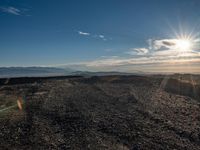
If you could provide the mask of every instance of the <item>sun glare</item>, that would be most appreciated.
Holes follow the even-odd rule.
[[[190,51],[192,46],[192,42],[190,40],[186,39],[177,39],[176,44],[177,49],[183,52]]]

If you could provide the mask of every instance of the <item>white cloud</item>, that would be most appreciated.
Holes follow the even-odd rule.
[[[188,51],[183,51],[183,52],[179,49],[177,49],[177,45],[176,44],[178,39],[162,39],[158,40],[148,40],[148,48],[142,47],[144,48],[133,48],[129,50],[131,51],[125,52],[130,55],[132,56],[128,57],[107,57],[101,58],[96,60],[83,63],[83,65],[87,66],[88,67],[97,67],[95,68],[102,67],[107,67],[111,66],[115,67],[117,66],[138,65],[163,64],[164,62],[165,64],[172,63],[170,64],[177,63],[200,63],[200,52],[192,49]],[[195,42],[198,46],[197,41],[199,42],[199,40],[198,40],[194,40],[190,42]]]
[[[99,35],[100,38],[104,38],[104,35]]]
[[[81,35],[89,36],[90,34],[90,33],[79,31],[77,32]]]
[[[107,40],[104,35],[100,34],[101,35],[96,35],[93,37],[98,38],[99,38],[105,41]]]
[[[140,55],[145,55],[150,51],[146,48],[133,48],[129,51],[125,53],[132,55],[137,55],[135,54]]]
[[[193,55],[194,55],[198,54],[193,52],[198,52],[200,44],[200,39],[196,38],[197,39],[192,39],[188,42],[192,43],[190,45],[190,50],[181,50],[182,47],[177,43],[180,43],[180,39],[163,39],[155,40],[151,39],[147,40],[147,44],[148,44],[147,48],[143,47],[144,48],[132,48],[131,51],[126,52],[127,54],[134,55],[147,55],[147,53],[149,57],[149,55],[156,56],[169,56],[180,55],[178,56],[184,55],[188,55],[188,56],[192,54]]]
[[[130,55],[130,56],[125,55],[117,56],[102,56],[99,58],[94,60],[76,63],[71,65],[78,66],[81,68],[85,68],[89,70],[116,70],[121,69],[123,68],[128,70],[139,69],[143,70],[144,69],[150,70],[152,69],[164,71],[170,68],[166,66],[169,66],[175,70],[172,70],[176,72],[176,69],[180,69],[181,67],[184,72],[184,67],[189,65],[189,70],[187,71],[193,71],[195,70],[199,72],[198,69],[200,69],[199,65],[200,63],[200,52],[194,49],[192,49],[188,51],[181,51],[179,47],[179,49],[177,49],[177,40],[179,39],[163,39],[155,40],[149,39],[147,42],[148,45],[146,47],[136,48],[131,48],[128,52],[124,52],[126,53]],[[196,44],[199,50],[200,40],[195,40],[191,41],[194,45]],[[112,49],[106,49],[106,51],[112,51]],[[165,69],[159,66],[163,66],[167,67]],[[98,35],[96,35],[96,38],[98,38]],[[101,36],[102,39],[105,36]]]
[[[73,68],[77,70],[79,70],[86,71],[84,70],[93,71],[111,71],[132,72],[136,72],[140,71],[150,73],[162,73],[160,72],[167,73],[179,72],[182,73],[200,73],[200,53],[199,56],[192,57],[192,55],[188,60],[188,57],[167,56],[157,56],[145,57],[145,56],[138,58],[128,58],[116,56],[105,57],[101,57],[98,59],[91,61],[79,62],[67,64],[57,65],[59,66]]]
[[[119,56],[114,55],[112,56],[101,56],[101,58],[119,58]]]
[[[109,67],[113,66],[114,67],[118,66],[135,65],[143,65],[158,64],[167,63],[165,64],[182,63],[186,63],[190,62],[194,63],[196,62],[200,63],[200,54],[199,56],[195,55],[187,56],[161,56],[163,55],[159,56],[155,55],[157,56],[143,57],[136,58],[132,58],[114,57],[97,59],[97,60],[80,63],[82,65],[84,65],[88,67]]]
[[[105,41],[107,41],[107,37],[106,39],[105,36],[102,34],[97,35],[99,34],[92,34],[87,32],[79,31],[78,30],[78,34],[86,36],[90,36],[94,38],[101,39]]]
[[[21,15],[22,11],[20,9],[10,6],[8,7],[0,7],[0,10],[3,12],[8,13],[14,15]]]
[[[179,72],[179,71],[192,73],[190,72],[196,72],[200,73],[200,51],[198,54],[190,53],[190,55],[184,56],[185,55],[180,56],[174,55],[175,56],[170,55],[164,56],[166,55],[161,55],[157,54],[149,56],[145,56],[135,57],[130,58],[117,56],[101,56],[100,58],[93,60],[89,61],[72,63],[68,64],[63,64],[63,66],[66,66],[80,70],[99,71],[119,71],[132,72],[140,70],[140,71],[155,72]],[[162,52],[167,52],[165,51],[159,51]]]
[[[152,41],[151,45],[154,50],[162,50],[165,49],[163,50],[171,49],[175,48],[176,44],[178,40],[179,39],[162,39],[160,40],[156,40]]]

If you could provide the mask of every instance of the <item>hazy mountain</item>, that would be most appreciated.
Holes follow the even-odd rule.
[[[76,71],[71,74],[75,75],[88,76],[100,76],[115,75],[132,75],[145,74],[143,73],[134,73],[120,72],[115,71],[117,72],[113,71],[109,72],[97,72],[83,71]]]
[[[34,77],[51,76],[59,76],[74,75],[87,76],[85,77],[93,76],[97,76],[114,75],[141,75],[146,73],[140,72],[130,73],[113,71],[109,72],[98,72],[82,71],[78,71],[68,68],[64,68],[46,67],[0,67],[0,78],[9,77]]]
[[[75,70],[69,69],[65,69],[49,67],[3,67],[1,68],[0,69],[0,75],[1,79],[3,77],[25,77],[42,76],[51,76],[64,75],[68,75],[74,71]]]

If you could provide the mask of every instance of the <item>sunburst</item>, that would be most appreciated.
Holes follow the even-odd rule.
[[[177,39],[175,43],[176,49],[181,52],[188,52],[192,50],[192,45],[193,47],[192,42],[192,40],[187,39],[183,39],[179,38],[181,39]]]

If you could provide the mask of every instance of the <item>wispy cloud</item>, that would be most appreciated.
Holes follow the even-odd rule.
[[[184,71],[184,68],[189,72],[191,71],[200,72],[200,58],[200,39],[193,39],[190,41],[192,46],[190,50],[182,51],[177,45],[179,39],[169,39],[166,38],[162,39],[151,39],[147,40],[147,45],[144,47],[139,47],[131,48],[125,52],[128,56],[124,54],[124,50],[121,54],[119,53],[112,56],[102,56],[94,60],[87,61],[83,62],[73,63],[69,65],[74,66],[77,68],[89,70],[106,70],[108,71],[113,70],[117,70],[130,71],[135,69],[143,71],[165,71],[172,71],[176,72],[178,69]],[[106,37],[102,34],[97,35],[90,34],[91,37],[103,39]],[[112,49],[107,49],[104,51],[112,52]],[[190,66],[187,69],[186,66]]]
[[[91,36],[93,38],[102,39],[100,40],[107,41],[107,38],[102,34],[92,34],[88,32],[78,31],[79,36],[80,35],[87,36]]]
[[[147,47],[136,48],[132,48],[132,49],[124,53],[131,55],[148,55],[148,57],[151,56],[162,56],[160,55],[167,56],[172,56],[176,55],[180,56],[184,55],[185,56],[195,55],[199,52],[200,40],[200,39],[196,38],[197,39],[192,39],[189,41],[191,46],[190,49],[191,50],[184,50],[184,47],[180,47],[185,43],[181,43],[181,39],[161,39],[155,40],[151,39],[147,40]]]
[[[104,35],[99,35],[100,38],[105,38]]]
[[[130,51],[126,52],[127,54],[132,55],[145,55],[150,51],[146,48],[131,48]]]
[[[101,56],[101,58],[119,58],[119,56],[114,55],[112,56]]]
[[[111,66],[115,67],[116,66],[133,65],[144,65],[153,64],[170,63],[172,64],[177,63],[181,63],[196,62],[200,63],[200,54],[196,55],[186,56],[167,56],[158,56],[142,57],[134,58],[116,57],[118,56],[107,58],[103,58],[96,60],[87,62],[79,63],[83,65],[84,65],[88,67],[107,67]]]
[[[198,51],[194,51],[192,48],[190,51],[186,51],[182,53],[181,54],[181,50],[177,50],[176,47],[176,43],[178,39],[160,39],[158,40],[148,40],[148,44],[147,47],[139,48],[132,48],[127,52],[126,53],[130,55],[129,57],[125,56],[105,57],[101,57],[98,59],[92,61],[84,62],[77,64],[80,66],[85,66],[86,68],[99,69],[106,69],[104,68],[111,69],[122,68],[126,68],[130,70],[135,67],[137,68],[141,67],[146,66],[147,69],[153,68],[155,69],[155,66],[159,66],[163,65],[167,68],[166,64],[167,64],[176,70],[177,68],[173,66],[175,66],[179,65],[179,68],[188,65],[192,65],[191,68],[195,66],[196,68],[192,68],[198,70],[199,69],[198,65],[196,65],[192,66],[194,64],[200,64],[200,52]],[[200,42],[199,40],[193,40],[196,42]],[[157,67],[161,70],[163,70],[163,68],[162,68]],[[148,68],[148,66],[152,67]]]
[[[87,32],[78,31],[78,32],[80,35],[89,36],[91,34]]]
[[[155,50],[163,50],[164,49],[165,50],[170,49],[174,49],[178,40],[176,39],[163,39],[159,40],[155,40],[151,42],[154,42],[152,44],[152,48]]]
[[[99,38],[105,41],[107,40],[104,35],[98,35]]]
[[[188,56],[179,56],[173,55],[175,56],[169,55],[171,56],[156,55],[135,57],[131,57],[127,58],[128,57],[112,56],[102,56],[98,59],[89,61],[66,64],[58,65],[73,68],[80,70],[99,71],[112,71],[133,72],[137,71],[156,72],[178,72],[187,73],[185,72],[192,73],[200,73],[200,51],[199,53]],[[161,51],[159,52],[163,52],[165,51]]]
[[[2,11],[2,12],[14,15],[22,15],[22,10],[19,9],[15,7],[10,6],[8,7],[0,7],[0,11]]]

